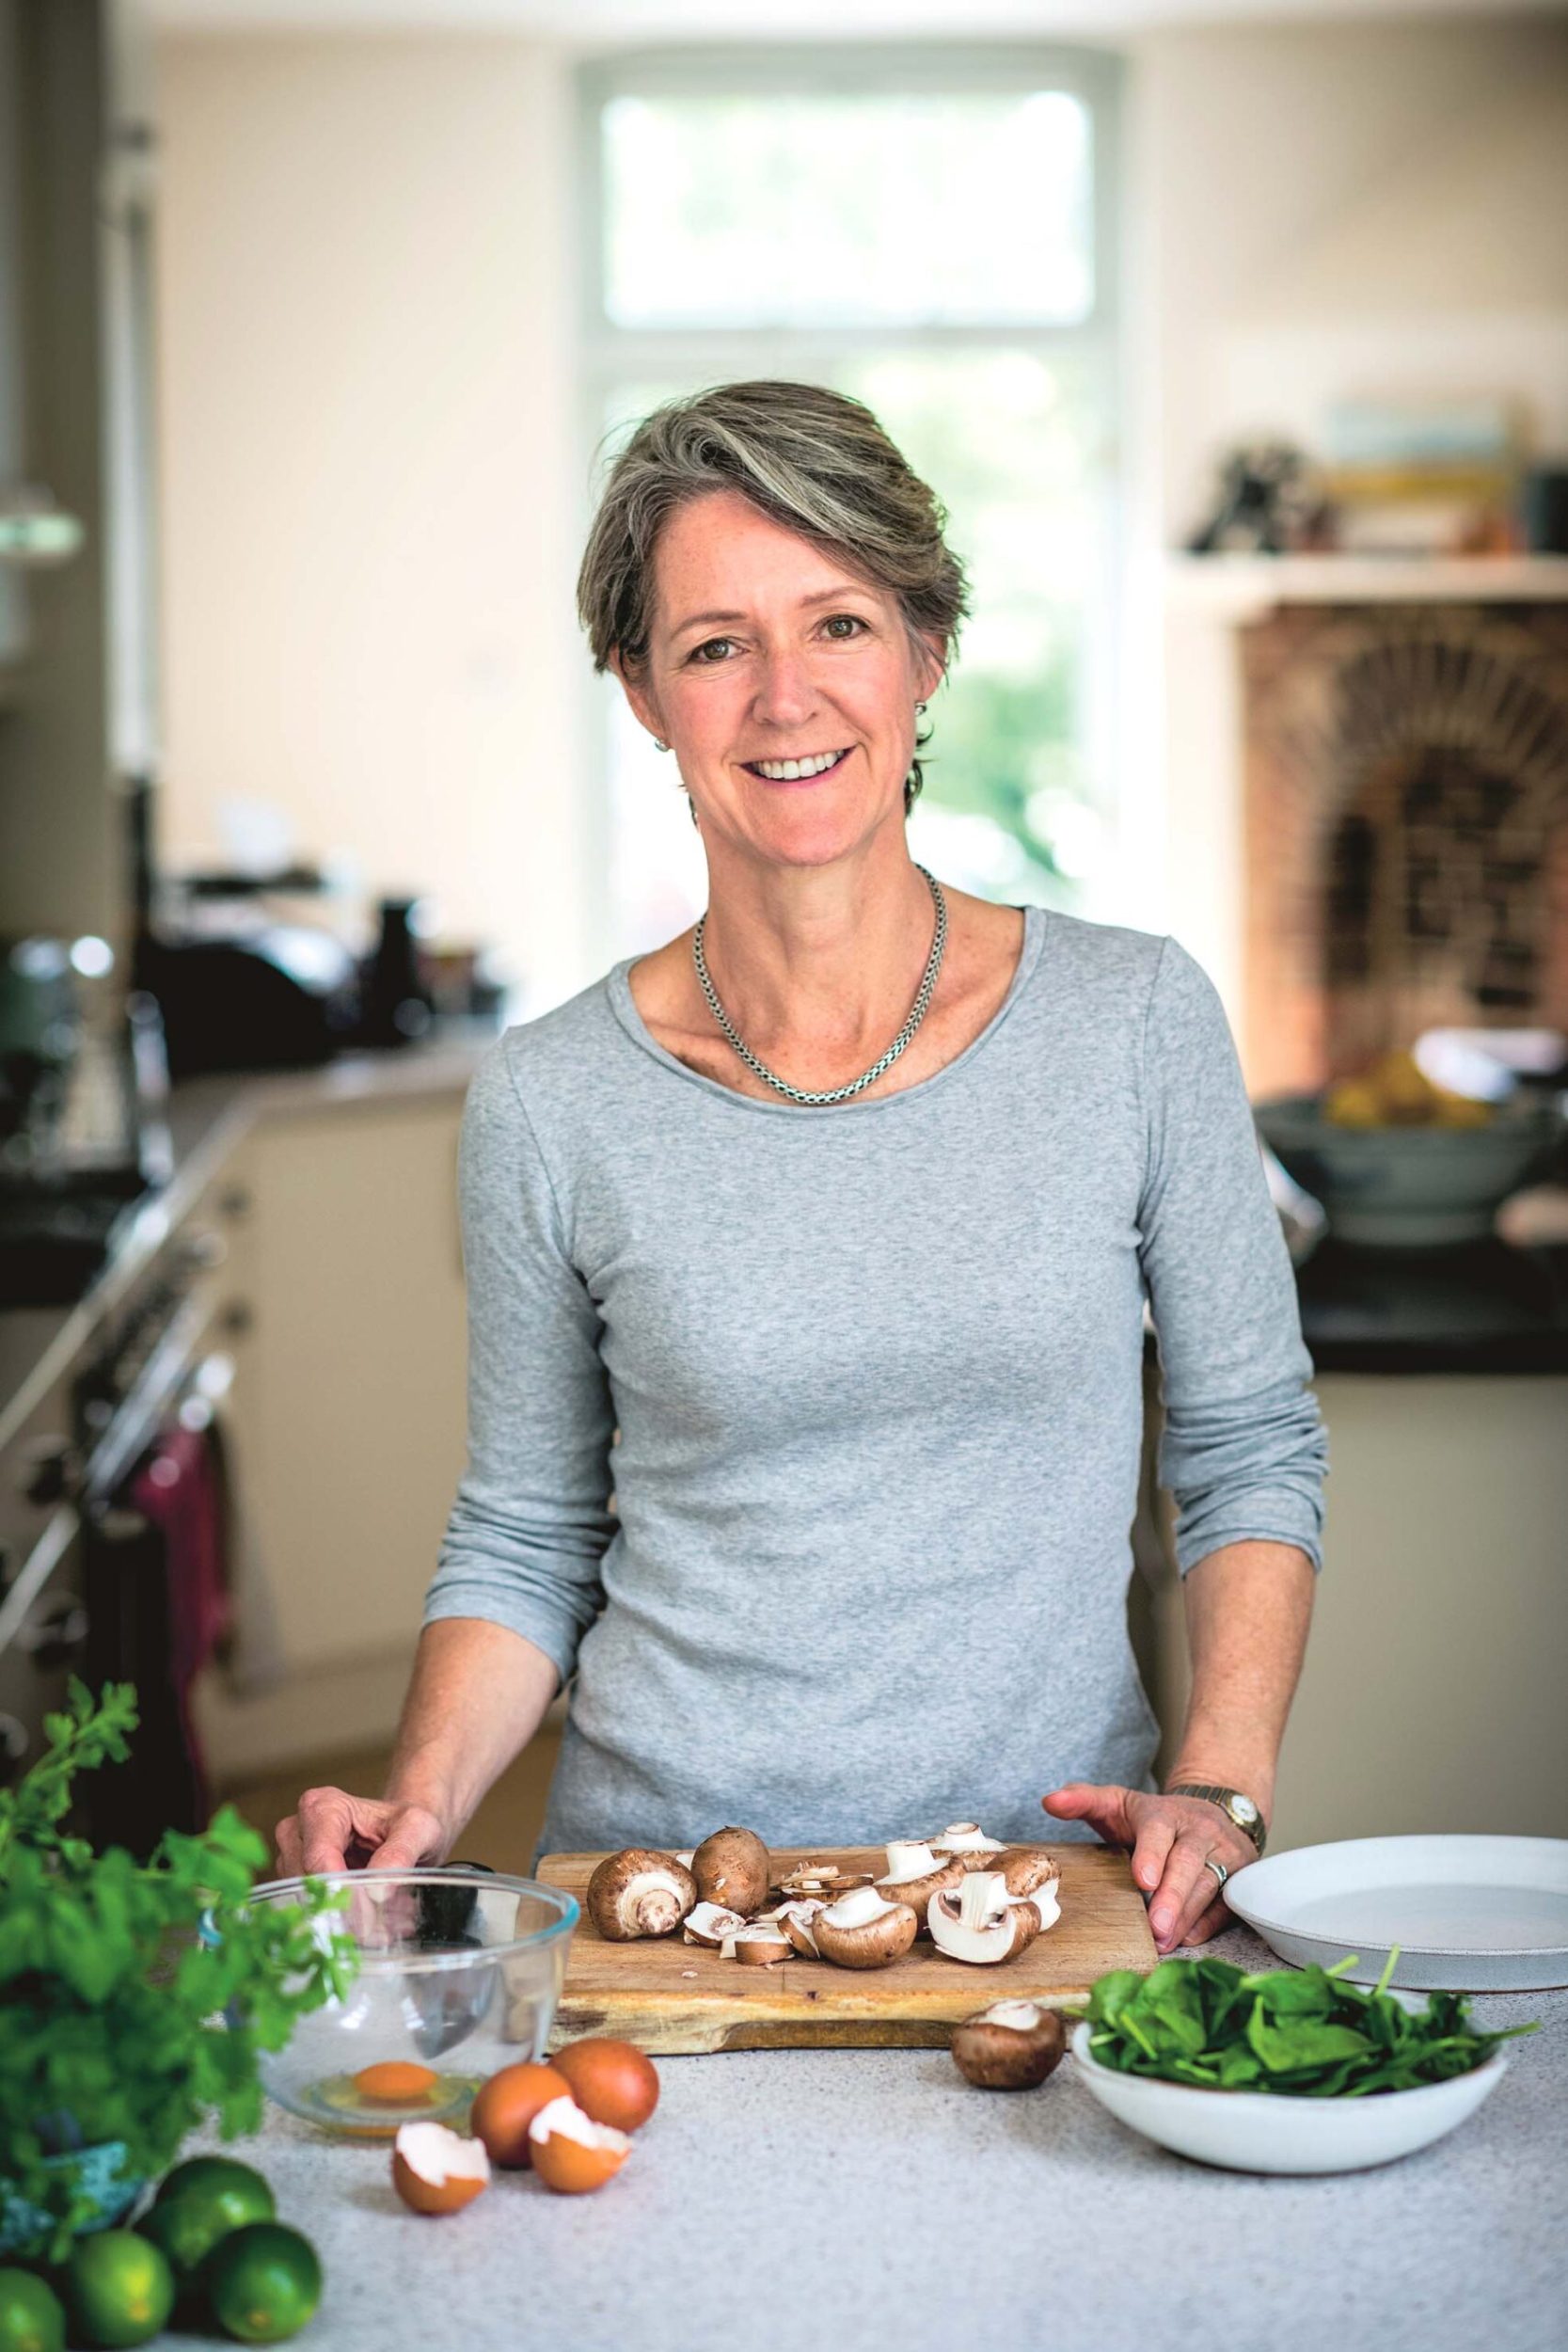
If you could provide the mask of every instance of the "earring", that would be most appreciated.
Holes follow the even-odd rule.
[[[656,750],[661,754],[668,753],[671,748],[669,744],[655,736],[653,739]]]
[[[924,719],[927,709],[927,704],[924,701],[917,701],[915,705],[915,710],[917,718]]]

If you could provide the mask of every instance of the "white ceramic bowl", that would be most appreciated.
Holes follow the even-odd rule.
[[[1447,2136],[1481,2106],[1501,2079],[1511,2052],[1500,2048],[1476,2069],[1441,2083],[1362,2097],[1316,2098],[1199,2088],[1106,2069],[1089,2054],[1090,2023],[1084,2019],[1073,2029],[1070,2045],[1078,2075],[1094,2097],[1124,2124],[1164,2147],[1204,2163],[1231,2169],[1278,2174],[1318,2174],[1373,2168],[1411,2153]]]

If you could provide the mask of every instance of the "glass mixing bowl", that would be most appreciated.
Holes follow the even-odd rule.
[[[313,2123],[354,2136],[391,2136],[404,2122],[459,2120],[481,2082],[503,2065],[543,2058],[563,1979],[566,1952],[580,1909],[571,1895],[531,1880],[452,1867],[321,1874],[313,1883],[347,1891],[346,1906],[319,1915],[312,1930],[325,1947],[335,1934],[348,1934],[359,1948],[358,1973],[344,1995],[301,2016],[284,2048],[258,2058],[262,2087],[281,2106]],[[307,1883],[294,1878],[257,1886],[248,1903],[299,1901]]]

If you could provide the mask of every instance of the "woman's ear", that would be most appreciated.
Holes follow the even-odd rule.
[[[931,698],[945,677],[946,663],[940,644],[923,636],[918,642],[919,651],[917,660],[917,699],[924,702]]]
[[[628,673],[617,647],[609,654],[609,664],[620,684],[634,716],[656,740],[661,741],[665,739],[657,708],[646,689],[645,680],[637,673]]]

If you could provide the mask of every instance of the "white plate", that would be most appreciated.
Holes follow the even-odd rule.
[[[1297,1849],[1247,1865],[1226,1887],[1226,1901],[1282,1959],[1302,1966],[1357,1955],[1357,1965],[1344,1973],[1356,1982],[1375,1983],[1395,1944],[1401,1951],[1392,1982],[1407,1988],[1490,1992],[1542,1990],[1568,1985],[1568,1840],[1537,1837],[1433,1835],[1355,1840]]]
[[[1095,2098],[1124,2124],[1174,2152],[1226,2169],[1281,2174],[1311,2174],[1367,2169],[1404,2156],[1444,2137],[1475,2111],[1501,2080],[1512,2044],[1497,2050],[1478,2068],[1441,2083],[1359,2098],[1316,2098],[1197,2088],[1115,2071],[1101,2065],[1089,2054],[1090,2023],[1084,2019],[1073,2029],[1070,2046],[1077,2074]]]

